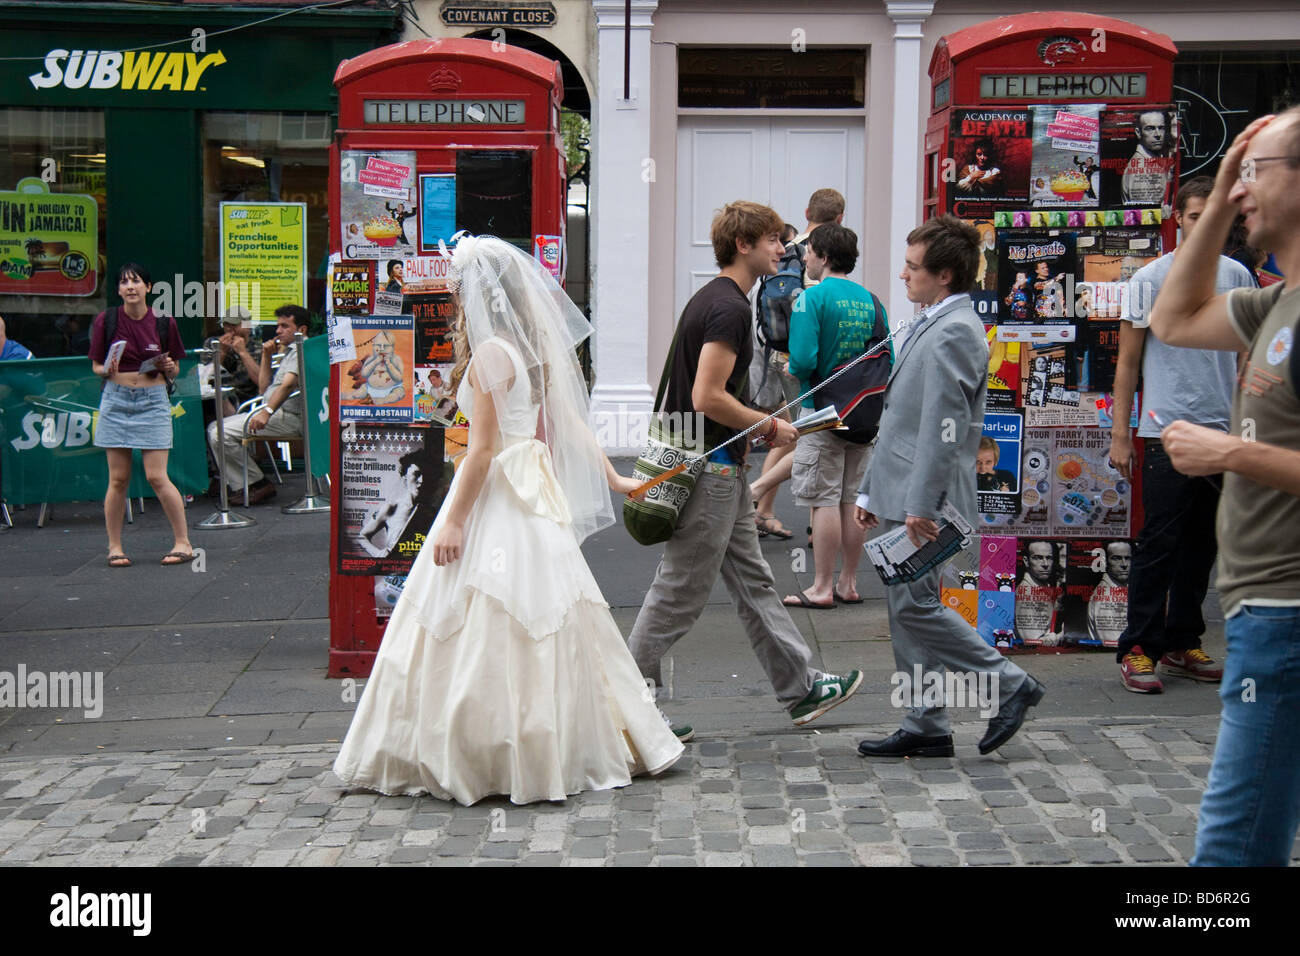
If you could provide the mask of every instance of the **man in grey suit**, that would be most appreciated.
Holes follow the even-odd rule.
[[[938,537],[937,519],[947,501],[976,527],[976,457],[982,430],[988,350],[983,326],[968,295],[978,271],[981,241],[977,230],[950,214],[929,220],[909,234],[903,278],[910,300],[923,306],[900,350],[888,384],[876,447],[860,486],[854,519],[868,531],[882,523],[885,532],[905,525],[908,538],[916,548]],[[911,684],[919,667],[926,685],[955,686],[943,680],[945,671],[996,690],[999,708],[978,748],[985,755],[998,747],[1018,731],[1028,710],[1043,697],[1043,686],[988,644],[957,613],[940,602],[941,570],[938,566],[918,580],[888,587],[887,598],[896,665]],[[861,741],[858,750],[864,756],[952,756],[953,743],[944,706],[922,705],[921,687],[913,687],[913,697],[899,730],[883,741]]]

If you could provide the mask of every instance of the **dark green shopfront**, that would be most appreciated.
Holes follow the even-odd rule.
[[[116,274],[122,262],[137,261],[150,270],[155,281],[212,283],[219,279],[218,211],[220,202],[302,202],[307,208],[307,259],[309,275],[321,274],[328,244],[328,149],[338,111],[332,78],[339,61],[396,40],[401,25],[397,13],[362,4],[319,10],[261,5],[0,2],[0,238],[11,252],[0,265],[0,310],[9,336],[43,357],[86,353],[90,321],[107,305],[116,304]],[[174,309],[187,347],[196,347],[217,318],[203,308]],[[322,282],[310,280],[307,305],[318,311]],[[51,193],[41,204],[11,202],[21,187],[23,195]],[[27,235],[43,228],[57,239],[35,247]],[[82,269],[96,272],[95,280],[76,281]],[[62,202],[58,194],[94,197]]]

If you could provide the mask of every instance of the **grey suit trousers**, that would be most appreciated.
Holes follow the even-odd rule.
[[[775,590],[774,579],[758,543],[754,509],[746,483],[740,475],[727,477],[703,473],[680,516],[676,531],[667,544],[653,581],[627,642],[643,676],[661,684],[660,658],[695,625],[720,572],[747,636],[781,703],[788,709],[802,701],[821,674],[810,666],[811,652]]]
[[[886,591],[892,641],[897,669],[912,679],[918,664],[927,681],[932,673],[941,676],[947,671],[964,674],[990,672],[998,676],[998,706],[1007,701],[1026,677],[1025,672],[984,641],[956,612],[941,603],[941,565],[914,582],[889,586]],[[902,730],[923,736],[943,736],[951,733],[946,710],[942,707],[917,706],[906,708],[901,724]],[[897,521],[883,520],[872,536],[885,533],[901,526]]]

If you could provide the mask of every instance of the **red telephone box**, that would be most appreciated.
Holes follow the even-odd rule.
[[[1013,199],[979,195],[959,188],[962,160],[970,157],[953,154],[963,137],[958,111],[1017,113],[1031,106],[1101,104],[1112,109],[1138,113],[1144,108],[1168,108],[1173,96],[1173,64],[1178,49],[1167,36],[1110,17],[1068,12],[1046,12],[1004,17],[981,23],[939,39],[930,62],[931,108],[925,136],[925,218],[949,211],[964,218],[983,218],[991,209],[1015,204]],[[1167,119],[1165,151],[1176,160],[1178,143],[1175,125]],[[1166,240],[1173,240],[1172,224],[1165,229]],[[965,136],[981,135],[973,125]],[[994,127],[994,137],[1005,130]],[[1044,184],[1051,193],[1052,181]]]
[[[1173,245],[1179,135],[1172,80],[1176,48],[1168,37],[1114,18],[1069,12],[1047,12],[997,18],[940,38],[930,62],[931,100],[924,147],[924,216],[952,213],[977,227],[984,247],[972,298],[986,325],[990,354],[982,450],[1001,478],[980,477],[980,546],[957,571],[963,584],[943,594],[995,648],[1051,651],[1114,646],[1126,622],[1128,561],[1141,523],[1140,441],[1132,480],[1108,463],[1120,322],[1133,315],[1131,275]]]
[[[458,230],[501,237],[541,259],[558,279],[562,277],[566,205],[566,167],[560,132],[561,73],[558,63],[523,49],[472,38],[405,41],[341,62],[334,79],[339,95],[339,126],[331,149],[330,204],[332,249],[349,267],[353,329],[379,330],[400,357],[404,334],[411,336],[414,377],[348,390],[345,368],[332,390],[331,493],[331,677],[367,677],[384,631],[383,605],[392,601],[421,544],[437,506],[393,506],[419,534],[388,528],[374,532],[385,489],[394,488],[417,450],[425,453],[423,481],[445,491],[445,474],[428,474],[444,466],[443,429],[420,418],[427,405],[432,418],[444,373],[451,360],[449,299],[445,294],[446,265],[438,250]],[[405,334],[392,314],[428,306],[439,313],[427,328],[415,317],[413,331]],[[359,503],[349,483],[369,484],[381,503],[376,509]],[[422,382],[419,377],[420,361],[447,363]],[[355,546],[369,533],[363,554]]]

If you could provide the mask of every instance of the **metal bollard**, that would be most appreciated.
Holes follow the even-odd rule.
[[[305,514],[330,512],[330,505],[328,499],[318,495],[313,476],[313,463],[310,434],[311,430],[307,415],[309,405],[304,351],[305,335],[298,331],[295,335],[295,343],[298,365],[298,387],[303,400],[303,437],[307,490],[307,494],[294,504],[282,507],[281,511],[285,514]]]
[[[214,407],[217,430],[217,461],[220,487],[219,510],[196,525],[196,529],[240,528],[255,525],[255,519],[229,510],[225,468],[225,456],[221,453],[224,448],[223,370],[219,357],[219,344],[214,337],[206,340],[200,354],[203,361],[211,361],[214,368]]]

